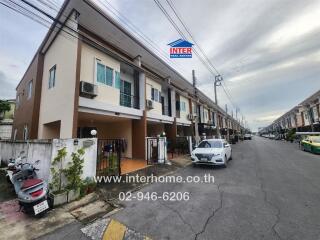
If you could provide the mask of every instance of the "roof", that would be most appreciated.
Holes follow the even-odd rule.
[[[54,22],[40,46],[37,53],[45,53],[52,43],[69,16],[75,10],[80,14],[77,20],[79,25],[88,29],[98,36],[106,41],[111,45],[120,50],[123,54],[132,58],[133,59],[140,54],[141,58],[142,66],[155,73],[164,79],[171,76],[172,81],[172,85],[183,92],[194,95],[194,86],[173,68],[163,60],[147,46],[138,39],[131,33],[110,16],[95,2],[91,0],[65,0]],[[198,94],[199,98],[205,101],[211,108],[224,112],[216,103],[202,92],[198,90]],[[182,39],[180,39],[169,44],[176,46],[191,46],[194,44]]]
[[[183,39],[179,39],[175,41],[168,44],[169,45],[172,47],[191,47],[195,44],[193,44]]]

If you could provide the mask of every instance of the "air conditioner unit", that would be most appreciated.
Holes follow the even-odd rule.
[[[152,100],[146,100],[146,108],[149,109],[153,109],[154,108],[154,104]]]
[[[193,115],[194,114],[188,114],[187,116],[188,120],[193,121],[194,120]]]
[[[93,98],[97,96],[97,85],[94,85],[94,84],[82,81],[80,83],[80,96],[91,98]]]

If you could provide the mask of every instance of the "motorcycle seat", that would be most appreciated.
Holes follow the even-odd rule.
[[[23,183],[21,187],[21,189],[24,189],[29,188],[33,186],[37,185],[43,182],[43,180],[39,179],[28,179],[24,181],[23,182]]]

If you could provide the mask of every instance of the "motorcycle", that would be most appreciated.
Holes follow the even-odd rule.
[[[39,169],[35,168],[33,164],[27,163],[18,163],[15,170],[12,175],[11,180],[14,186],[15,191],[17,195],[20,207],[20,210],[28,214],[38,215],[42,215],[46,213],[49,209],[49,198],[48,200],[49,192],[48,187],[46,182],[38,178],[36,173]],[[39,164],[40,160],[37,160],[35,164]]]
[[[12,179],[13,174],[16,173],[21,170],[22,161],[27,158],[25,157],[27,156],[23,156],[25,152],[23,151],[21,151],[17,158],[13,158],[9,159],[8,167],[6,171],[6,178],[9,183],[13,184]]]

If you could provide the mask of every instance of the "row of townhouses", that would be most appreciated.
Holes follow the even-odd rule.
[[[306,99],[286,113],[277,119],[270,125],[262,130],[263,132],[270,133],[278,133],[283,134],[289,130],[294,129],[300,132],[306,132],[315,131],[320,132],[320,91],[318,91]]]
[[[93,1],[85,0],[66,0],[42,43],[17,88],[15,119],[13,125],[12,138],[16,140],[37,139],[72,138],[82,138],[91,137],[91,130],[97,130],[97,139],[123,139],[125,143],[124,156],[128,158],[145,158],[145,138],[165,134],[168,140],[174,142],[178,136],[200,136],[204,134],[211,136],[217,134],[217,125],[224,136],[242,131],[240,124],[193,85],[184,78],[109,16],[97,5]]]

